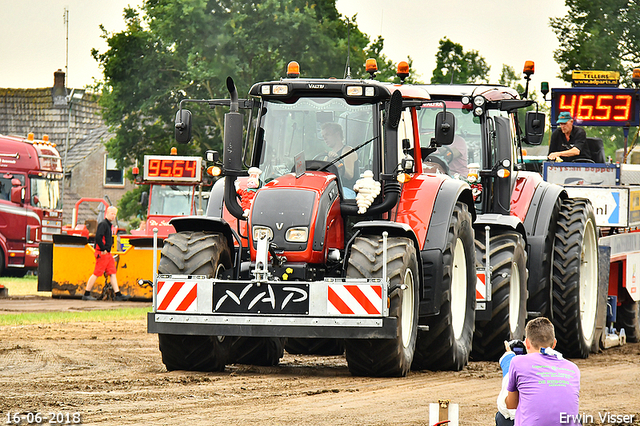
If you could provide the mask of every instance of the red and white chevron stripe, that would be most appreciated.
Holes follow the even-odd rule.
[[[158,311],[185,312],[191,312],[196,311],[197,305],[197,282],[163,281],[159,281],[158,286],[157,299]]]
[[[328,294],[327,313],[331,315],[354,315],[358,316],[377,315],[381,315],[382,311],[382,285],[378,284],[374,285],[359,285],[337,284],[330,284],[328,287]]]
[[[486,280],[485,273],[483,272],[477,272],[476,296],[476,300],[481,301],[487,300],[486,299]]]

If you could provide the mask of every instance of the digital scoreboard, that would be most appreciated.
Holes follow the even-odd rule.
[[[640,121],[638,117],[638,102],[635,89],[623,89],[608,87],[572,87],[574,88],[552,89],[552,119],[551,124],[555,125],[559,112],[568,111],[579,126],[622,126],[627,127],[640,125]]]
[[[202,159],[199,157],[175,156],[144,156],[144,181],[189,182],[201,182],[202,170],[201,165]]]

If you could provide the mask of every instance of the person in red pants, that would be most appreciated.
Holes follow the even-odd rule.
[[[115,220],[118,211],[115,206],[111,206],[106,209],[104,220],[99,223],[96,233],[96,240],[95,251],[96,263],[93,273],[88,280],[82,300],[98,300],[91,295],[91,290],[98,277],[106,273],[110,275],[110,279],[111,285],[115,293],[115,301],[122,301],[128,300],[129,296],[123,296],[120,291],[117,283],[115,262],[111,252],[111,248],[113,243],[112,230],[112,221]]]

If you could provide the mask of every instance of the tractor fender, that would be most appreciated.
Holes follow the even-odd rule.
[[[474,222],[476,218],[473,196],[469,187],[466,183],[456,179],[448,179],[443,181],[437,192],[423,248],[420,253],[421,260],[420,265],[422,270],[420,316],[438,314],[441,304],[441,296],[443,292],[443,253],[447,242],[450,223],[456,204],[460,202],[466,204]]]
[[[541,266],[544,262],[545,251],[554,238],[558,212],[556,205],[559,200],[567,198],[567,194],[563,187],[545,182],[541,182],[536,189],[523,223],[526,231],[529,276],[527,284],[527,288],[530,295],[534,295],[540,292],[545,281],[545,274],[551,273]],[[549,295],[548,306],[551,306],[551,293]],[[550,313],[543,313],[549,315]]]
[[[198,232],[214,232],[223,234],[226,238],[231,253],[235,253],[234,240],[236,240],[235,233],[227,222],[223,219],[219,217],[187,216],[175,217],[170,220],[170,224],[173,225],[177,232],[193,231]]]
[[[528,238],[545,236],[548,231],[549,225],[554,213],[554,207],[558,199],[563,199],[568,197],[564,188],[558,185],[545,182],[541,182],[537,187],[532,198],[531,202],[524,220],[524,225],[526,232]]]
[[[513,230],[521,234],[526,242],[527,238],[525,227],[518,217],[514,216],[509,216],[497,214],[479,214],[474,222],[474,229],[479,229],[484,230],[484,227],[488,225],[492,229],[506,229]]]
[[[466,203],[475,223],[476,215],[472,194],[468,184],[456,179],[448,179],[443,181],[437,193],[430,220],[429,227],[424,244],[423,250],[436,249],[443,251],[446,243],[450,220],[456,205],[458,201]]]
[[[206,216],[209,217],[214,217],[221,218],[223,217],[224,197],[225,179],[220,179],[216,181],[211,190],[207,207]]]
[[[348,261],[351,249],[356,237],[361,234],[380,235],[386,231],[389,237],[405,237],[411,239],[416,249],[416,253],[420,252],[418,240],[414,231],[408,224],[397,222],[393,222],[382,220],[373,220],[371,221],[364,221],[356,223],[353,228],[355,232],[354,236],[347,242],[345,249],[345,254],[343,266],[343,271],[345,272],[348,265]],[[423,267],[422,262],[418,262],[419,276],[423,276]],[[420,286],[420,293],[422,296],[422,287],[423,283],[421,281]]]
[[[417,237],[414,231],[408,224],[396,222],[391,222],[383,220],[374,220],[370,221],[364,221],[356,223],[353,227],[355,231],[372,235],[381,235],[384,231],[388,232],[390,237],[406,237],[411,239],[416,247],[416,251],[419,251],[419,246]],[[348,250],[352,244],[353,238],[349,243]]]

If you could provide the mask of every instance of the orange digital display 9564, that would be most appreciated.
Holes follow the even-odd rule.
[[[144,156],[144,180],[153,181],[180,182],[200,182],[201,178],[201,157],[171,156]]]
[[[560,113],[567,110],[579,125],[592,126],[638,126],[637,98],[634,89],[601,88],[581,88],[553,89],[552,96],[553,124]]]

